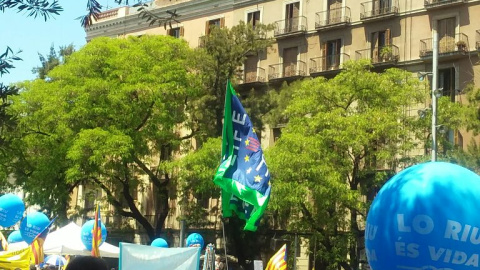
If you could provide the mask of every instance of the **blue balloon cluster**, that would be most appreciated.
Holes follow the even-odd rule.
[[[480,177],[471,171],[457,165],[443,162],[434,162],[416,165],[406,169],[396,175],[383,186],[372,203],[367,217],[365,233],[365,248],[370,267],[374,270],[397,269],[445,269],[466,270],[480,267],[480,220],[479,216],[480,196]]]
[[[9,234],[7,241],[9,243],[17,243],[23,241],[22,235],[21,234],[19,230],[16,230]]]
[[[50,221],[46,215],[40,212],[34,212],[26,215],[26,216],[22,221],[20,225],[20,232],[22,237],[27,244],[31,244],[36,237],[46,229],[50,225]]]
[[[200,234],[196,233],[193,233],[189,235],[186,240],[186,246],[189,247],[193,247],[197,246],[203,249],[204,245],[204,240],[202,236]]]
[[[87,250],[92,250],[93,226],[94,228],[95,220],[89,220],[82,226],[81,231],[81,239]],[[100,244],[100,245],[104,243],[106,239],[107,235],[107,231],[106,228],[103,223],[100,222],[101,228],[102,238]]]
[[[16,195],[12,194],[6,194],[0,197],[0,226],[4,227],[8,227],[12,226],[19,221],[20,221],[23,216],[24,210],[25,212],[25,207],[23,202],[21,198]]]
[[[156,238],[156,239],[152,241],[151,246],[164,248],[168,248],[169,247],[167,241],[162,238]]]

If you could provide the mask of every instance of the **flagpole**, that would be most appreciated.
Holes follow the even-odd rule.
[[[224,246],[225,260],[226,270],[230,269],[228,267],[228,263],[227,250],[226,241],[225,230],[224,221],[223,217],[221,218],[223,234],[224,242]]]
[[[228,263],[227,250],[227,246],[226,244],[227,242],[225,234],[225,225],[223,216],[222,215],[221,221],[222,225],[223,237],[224,248],[225,260],[226,270],[228,270]],[[226,89],[225,94],[225,99],[224,108],[227,101],[227,97],[228,85],[229,79],[227,79],[227,81],[225,89]],[[222,128],[222,130],[222,143],[223,141],[223,137],[224,133]],[[221,158],[222,161],[223,157],[223,155]],[[222,200],[222,204],[224,203]],[[222,152],[221,155],[223,154]],[[223,190],[222,192],[224,192]],[[224,124],[225,126],[225,123]]]

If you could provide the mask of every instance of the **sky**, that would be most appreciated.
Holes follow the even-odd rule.
[[[10,73],[5,74],[0,78],[0,82],[7,84],[25,80],[32,80],[36,78],[36,75],[32,73],[32,68],[40,66],[39,53],[45,56],[49,54],[50,48],[53,44],[58,53],[58,47],[73,44],[76,50],[78,50],[87,43],[85,39],[86,35],[84,30],[77,18],[87,13],[86,8],[87,0],[60,0],[58,1],[64,10],[58,15],[56,15],[45,22],[43,18],[39,17],[35,18],[26,16],[23,12],[17,13],[17,10],[5,10],[5,13],[0,12],[0,55],[4,52],[8,46],[15,52],[23,50],[18,56],[24,61],[14,61],[15,68],[10,70]],[[104,10],[117,7],[113,0],[98,0],[102,5]]]

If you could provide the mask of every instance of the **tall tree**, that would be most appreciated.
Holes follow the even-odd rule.
[[[49,54],[45,56],[39,53],[38,52],[40,63],[41,61],[41,66],[32,68],[32,73],[37,74],[39,79],[46,79],[49,72],[54,68],[59,65],[65,63],[68,56],[72,54],[75,50],[73,44],[66,46],[60,46],[58,53],[55,49],[53,44],[51,45]]]
[[[275,41],[271,38],[266,38],[268,31],[272,29],[272,25],[257,25],[254,27],[250,24],[240,21],[239,24],[230,28],[222,28],[213,26],[209,34],[201,38],[201,46],[197,49],[200,74],[204,93],[202,99],[192,105],[196,112],[195,117],[198,124],[196,128],[205,132],[204,134],[199,134],[198,139],[202,140],[207,137],[216,137],[222,134],[222,122],[227,79],[236,80],[238,75],[242,72],[241,68],[248,54],[256,55],[264,53]]]
[[[279,105],[287,110],[279,114],[276,110],[276,122],[287,121],[280,138],[273,147],[266,153],[274,186],[270,211],[283,223],[284,228],[301,233],[313,233],[310,242],[312,251],[316,249],[316,269],[359,269],[363,247],[363,224],[361,220],[365,218],[368,202],[364,198],[371,199],[376,189],[381,186],[401,163],[401,158],[407,155],[408,151],[421,146],[426,138],[424,131],[428,124],[424,119],[418,119],[414,105],[423,104],[427,95],[425,88],[414,76],[404,70],[390,69],[382,73],[370,72],[368,63],[362,61],[346,63],[344,71],[331,80],[320,77],[291,84],[283,89],[277,99],[288,103]],[[409,110],[415,111],[414,117],[409,115]]]
[[[12,139],[18,152],[11,164],[18,182],[30,195],[27,199],[65,217],[70,191],[77,185],[81,183],[103,190],[108,203],[115,207],[117,214],[135,219],[141,225],[152,240],[160,234],[169,211],[168,200],[176,194],[169,192],[174,184],[167,173],[158,165],[169,159],[171,151],[179,148],[183,138],[179,129],[189,123],[185,108],[185,101],[199,93],[192,83],[191,60],[193,52],[184,41],[167,36],[145,37],[139,38],[118,39],[102,38],[94,40],[70,56],[68,61],[50,72],[51,81],[37,80],[21,84],[22,92],[14,101],[11,112],[18,116],[19,125]],[[147,219],[145,212],[135,200],[135,191],[153,186],[155,191],[150,199],[155,202],[154,220]]]

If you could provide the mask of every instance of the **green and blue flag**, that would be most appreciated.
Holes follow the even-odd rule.
[[[267,206],[270,196],[271,189],[270,176],[264,157],[260,142],[249,118],[238,98],[229,80],[226,93],[222,147],[222,161],[214,177],[214,183],[222,188],[222,212],[224,217],[231,217],[234,212],[241,218],[247,221],[244,230],[256,231],[259,221],[263,214]]]

